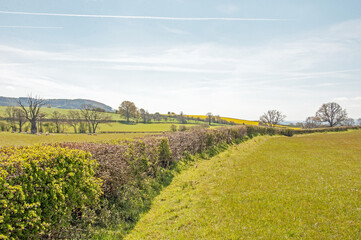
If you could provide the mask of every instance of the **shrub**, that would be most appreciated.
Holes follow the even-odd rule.
[[[98,199],[101,193],[101,180],[94,177],[96,165],[96,161],[90,159],[91,155],[83,151],[66,149],[58,147],[46,146],[33,146],[21,148],[0,148],[0,238],[20,239],[63,238],[74,237],[75,232],[79,232],[79,228],[85,229],[91,222],[92,208],[98,204]]]
[[[170,130],[173,132],[176,132],[177,130],[177,126],[173,124],[170,126]]]

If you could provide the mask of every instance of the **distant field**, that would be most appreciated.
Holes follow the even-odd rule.
[[[252,121],[239,119],[233,118],[221,117],[221,119],[231,122],[231,121],[237,124],[244,124],[242,123],[249,125],[258,125],[258,121]],[[203,119],[206,119],[207,117],[208,116],[200,115],[187,115],[185,116],[191,117]]]
[[[120,133],[116,134],[99,134],[95,135],[79,134],[52,134],[48,136],[43,135],[41,136],[28,134],[14,133],[4,132],[0,132],[0,147],[5,146],[24,146],[45,143],[68,142],[92,142],[109,140],[116,139],[122,139],[143,137],[148,134],[142,133],[128,133],[124,134]]]
[[[57,111],[62,114],[67,114],[70,110],[73,111],[79,111],[80,113],[80,110],[72,109],[67,109],[51,108],[43,107],[42,109],[41,107],[41,112],[45,113],[46,114],[46,118],[50,118],[50,115],[55,111]],[[125,120],[125,118],[122,118],[119,114],[113,113],[105,113],[110,116],[111,116],[113,120]],[[0,106],[0,116],[5,117],[6,115],[6,106]]]
[[[190,168],[174,178],[172,183],[155,199],[151,209],[140,221],[126,239],[288,239],[361,239],[361,193],[361,130],[344,133],[327,133],[288,137],[259,137],[234,147],[207,161],[196,162],[196,167]]]

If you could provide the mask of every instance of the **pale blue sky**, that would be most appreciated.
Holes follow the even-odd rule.
[[[322,103],[336,101],[348,110],[350,117],[361,118],[361,1],[303,1],[276,0],[260,1],[150,0],[123,1],[119,0],[40,0],[0,0],[0,95],[12,97],[26,96],[30,92],[46,98],[86,98],[103,102],[115,108],[124,100],[129,100],[152,112],[182,111],[188,114],[203,114],[210,112],[220,115],[248,119],[256,119],[268,109],[277,109],[286,114],[288,120],[303,120],[314,113]]]

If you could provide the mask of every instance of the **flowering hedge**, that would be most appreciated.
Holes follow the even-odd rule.
[[[91,159],[91,155],[83,151],[66,149],[58,147],[46,146],[33,146],[20,148],[10,147],[0,149],[0,239],[28,239],[51,238],[68,238],[78,230],[76,228],[82,224],[89,224],[90,218],[86,218],[92,213],[91,208],[98,204],[98,199],[101,194],[101,180],[94,177],[97,164],[95,160]],[[84,229],[84,225],[79,228]]]

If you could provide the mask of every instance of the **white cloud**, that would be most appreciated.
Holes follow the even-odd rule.
[[[248,47],[236,46],[226,46],[212,43],[192,44],[168,47],[164,46],[133,48],[111,48],[85,49],[77,46],[61,52],[37,50],[0,45],[0,82],[2,86],[10,85],[19,90],[18,95],[24,95],[36,86],[40,95],[48,97],[84,97],[102,101],[116,107],[121,100],[128,99],[137,102],[151,111],[182,111],[195,113],[206,110],[217,114],[254,119],[258,119],[258,113],[271,108],[280,108],[292,119],[301,119],[313,114],[319,104],[334,100],[343,101],[351,116],[361,116],[359,105],[360,98],[360,84],[361,41],[360,20],[354,20],[334,26],[321,32],[308,33],[292,40],[284,39],[257,46]],[[0,88],[0,95],[7,95],[6,90]],[[345,96],[353,101],[345,101]]]

